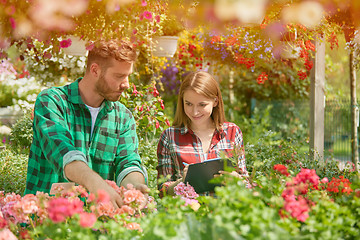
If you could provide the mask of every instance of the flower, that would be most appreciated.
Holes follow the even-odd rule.
[[[288,173],[287,167],[281,164],[278,164],[274,165],[273,169],[277,171],[281,174],[287,176],[291,175],[289,174],[291,173]]]
[[[193,187],[188,183],[185,183],[181,182],[174,187],[175,194],[186,198],[193,199],[197,198],[199,196],[195,191]]]
[[[97,219],[95,214],[93,213],[82,212],[81,214],[80,212],[80,220],[79,222],[80,226],[85,227],[83,228],[92,227],[94,225]]]
[[[65,221],[66,217],[70,217],[76,213],[81,213],[83,210],[83,202],[78,199],[70,200],[69,199],[60,197],[61,198],[54,198],[49,201],[48,211],[49,213],[49,217],[52,221],[56,223]]]
[[[268,75],[264,72],[263,72],[258,76],[257,81],[257,83],[260,84],[264,84],[267,79],[268,81]]]
[[[69,37],[68,39],[62,40],[60,43],[60,47],[63,48],[67,48],[71,46],[72,42],[72,41]]]
[[[150,21],[152,21],[153,17],[151,12],[148,11],[144,11],[142,14],[142,16],[146,19]]]

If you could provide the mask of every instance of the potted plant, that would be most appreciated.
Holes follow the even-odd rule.
[[[161,21],[160,19],[160,24],[158,32],[159,36],[155,37],[154,40],[154,46],[153,55],[159,57],[172,57],[175,53],[177,49],[178,35],[185,29],[181,21],[174,16],[172,16],[166,15]]]

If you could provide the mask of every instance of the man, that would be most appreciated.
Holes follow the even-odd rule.
[[[130,183],[143,192],[147,192],[149,188],[145,185],[146,173],[142,167],[140,157],[138,153],[138,139],[136,133],[136,124],[130,111],[118,101],[121,95],[129,86],[128,76],[132,73],[136,55],[135,49],[126,41],[102,41],[96,43],[93,49],[89,52],[86,72],[84,76],[73,83],[62,87],[55,87],[42,91],[37,98],[35,105],[33,126],[34,136],[30,151],[25,194],[32,193],[36,195],[36,191],[49,192],[53,183],[66,182],[70,181],[84,186],[91,192],[95,193],[101,188],[109,194],[111,200],[116,208],[122,205],[120,196],[103,179],[113,180],[119,185],[126,186]]]

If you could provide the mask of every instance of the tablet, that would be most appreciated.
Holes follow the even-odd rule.
[[[190,184],[194,189],[198,193],[202,193],[208,191],[214,191],[215,186],[220,186],[220,184],[209,183],[210,180],[214,178],[214,175],[219,174],[218,172],[221,170],[224,170],[224,165],[235,169],[232,163],[229,159],[225,159],[217,158],[218,159],[213,159],[199,163],[189,165],[186,177],[184,182]]]

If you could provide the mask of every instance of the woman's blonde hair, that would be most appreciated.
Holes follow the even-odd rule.
[[[177,107],[173,124],[173,126],[178,127],[185,126],[189,128],[191,121],[184,111],[184,102],[183,98],[185,90],[192,90],[199,94],[211,99],[216,99],[217,104],[214,108],[211,116],[214,122],[216,130],[221,130],[222,125],[225,121],[224,106],[222,97],[219,85],[212,75],[206,72],[202,71],[194,72],[187,75],[181,84],[179,93],[178,98]]]
[[[135,47],[129,42],[124,40],[100,40],[94,43],[94,47],[89,52],[87,62],[87,70],[89,70],[92,63],[96,63],[106,70],[107,68],[111,66],[112,61],[110,60],[114,59],[118,61],[124,61],[130,63],[135,63],[137,56]]]

